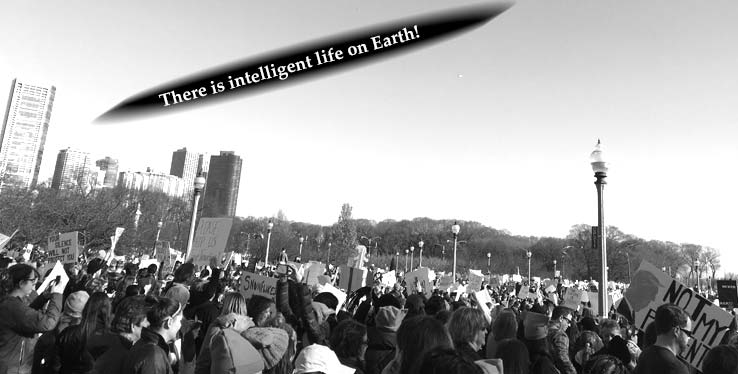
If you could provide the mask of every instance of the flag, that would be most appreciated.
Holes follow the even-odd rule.
[[[7,236],[1,233],[0,234],[0,249],[1,251],[4,247],[12,238],[19,230],[17,229],[9,236]]]

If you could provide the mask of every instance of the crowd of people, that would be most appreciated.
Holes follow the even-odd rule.
[[[667,303],[657,308],[653,322],[642,332],[635,329],[631,320],[612,309],[607,318],[598,316],[590,309],[573,310],[548,299],[519,299],[494,287],[484,286],[493,301],[483,308],[472,294],[456,295],[437,290],[427,295],[401,283],[389,288],[377,282],[352,292],[343,304],[330,292],[320,293],[295,277],[294,271],[280,275],[274,297],[239,294],[237,284],[242,267],[200,268],[191,263],[178,264],[172,274],[163,275],[156,264],[142,269],[133,263],[110,266],[100,258],[83,265],[65,266],[68,278],[56,278],[39,295],[36,290],[46,276],[28,263],[16,263],[2,270],[0,297],[0,374],[115,374],[336,373],[379,374],[454,373],[555,374],[688,373],[696,371],[677,358],[690,344],[693,320],[680,308]],[[738,373],[738,351],[734,331],[721,344],[711,349],[702,360],[702,372],[711,374]]]

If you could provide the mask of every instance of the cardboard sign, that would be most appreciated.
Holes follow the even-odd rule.
[[[149,268],[148,267],[149,265],[153,265],[152,264],[157,266],[157,268],[161,266],[159,262],[156,258],[152,259],[148,259],[142,260],[141,261],[139,264],[139,269]]]
[[[238,292],[242,294],[246,299],[250,299],[254,295],[258,295],[266,297],[273,300],[276,300],[277,278],[267,277],[248,272],[243,272],[239,283]]]
[[[427,267],[422,267],[414,271],[407,273],[405,277],[406,286],[408,293],[412,293],[421,292],[428,297],[432,297],[433,287],[430,281],[430,271]]]
[[[479,305],[479,308],[483,311],[488,324],[492,323],[491,322],[491,310],[487,303],[492,304],[492,300],[487,290],[482,290],[474,292],[474,294],[476,299]]]
[[[738,291],[736,283],[736,280],[717,280],[717,288],[720,307],[732,309],[738,306]]]
[[[220,262],[220,258],[225,249],[233,221],[233,218],[201,218],[194,236],[192,247],[191,256],[195,265],[206,265],[217,266]]]
[[[303,278],[303,282],[311,286],[317,285],[319,283],[318,276],[325,274],[325,264],[318,262],[310,261],[312,262],[308,263],[304,271]]]
[[[568,287],[566,291],[563,296],[563,301],[562,305],[576,311],[580,308],[583,296],[581,295],[585,292],[581,290],[574,287]]]
[[[522,282],[522,276],[518,274],[513,274],[511,278],[514,282],[518,283]]]
[[[635,320],[635,327],[644,332],[649,324],[654,321],[657,308],[665,303],[672,303],[683,309],[690,317],[692,321],[692,328],[693,342],[679,357],[690,365],[701,371],[703,360],[709,350],[719,344],[733,322],[733,316],[713,304],[708,300],[683,284],[672,278],[650,263],[643,261],[633,276],[630,285],[625,294],[625,299],[621,302],[620,309],[624,309],[622,303],[625,303]]]
[[[445,292],[452,288],[454,283],[452,275],[444,275],[446,276],[441,276],[438,282],[438,286],[437,288]]]
[[[471,270],[470,268],[468,276],[469,282],[467,288],[471,292],[475,292],[480,290],[483,282],[485,278],[480,270]]]
[[[47,261],[52,262],[59,261],[64,264],[71,263],[77,263],[77,259],[79,254],[78,241],[78,232],[76,231],[51,236],[48,238],[47,257]]]
[[[64,283],[69,280],[68,276],[65,271],[61,262],[57,261],[52,270],[43,282],[38,288],[36,292],[40,295],[49,285],[51,281],[56,279],[58,275],[61,279],[60,283]]]
[[[393,287],[395,284],[397,280],[396,278],[396,274],[394,270],[392,270],[392,271],[381,274],[381,281],[383,286],[389,287]]]
[[[349,267],[345,265],[341,265],[339,268],[340,275],[339,282],[339,288],[346,290],[347,293],[350,293],[362,287],[366,286],[366,280],[368,273],[368,269],[361,269]]]
[[[157,241],[155,250],[156,252],[156,258],[159,263],[169,263],[171,259],[169,248],[169,242]]]

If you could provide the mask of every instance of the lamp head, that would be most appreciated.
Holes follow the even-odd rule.
[[[272,220],[270,219],[267,224],[268,230],[272,230],[274,225]]]
[[[162,221],[158,221],[157,224],[157,228],[160,229],[163,227],[163,223]]]
[[[489,258],[491,258],[491,254],[489,251],[487,254],[488,259]]]
[[[406,249],[405,251],[406,255],[409,253],[409,250]]]
[[[206,181],[206,180],[202,175],[198,175],[195,179],[194,182],[194,186],[195,190],[199,192],[200,191],[204,188]]]
[[[422,248],[424,244],[424,243],[421,239],[418,243],[419,246],[422,250]]]
[[[414,252],[414,246],[411,246],[410,249],[411,252]]]
[[[460,227],[457,222],[456,220],[453,226],[452,224],[451,230],[454,235],[458,235],[459,231],[460,231]]]
[[[302,236],[300,236],[299,239],[300,244],[302,244],[304,241],[304,237]]]
[[[608,166],[603,156],[603,152],[601,144],[598,138],[598,142],[590,156],[590,160],[593,171],[596,173],[600,172],[605,173],[608,171]]]

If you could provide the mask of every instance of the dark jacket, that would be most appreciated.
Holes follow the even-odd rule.
[[[159,334],[146,328],[142,330],[141,339],[134,344],[123,363],[122,370],[122,374],[173,374],[174,372],[170,363],[170,353],[169,346]]]
[[[107,350],[96,360],[91,374],[121,374],[123,362],[127,356],[133,344],[131,341],[117,334],[114,334],[111,339]]]
[[[59,354],[56,343],[60,332],[71,325],[78,325],[81,319],[64,314],[62,314],[56,328],[50,331],[43,333],[37,341],[34,351],[32,374],[58,374],[60,369]]]
[[[472,347],[469,343],[454,342],[454,346],[457,352],[458,352],[467,360],[473,362],[484,358],[476,351]]]
[[[75,325],[67,328],[62,331],[57,338],[56,344],[61,364],[59,374],[87,374],[91,372],[94,366],[94,359],[87,349],[87,339],[83,334],[81,325]]]
[[[31,306],[37,306],[41,302],[45,302],[47,298],[39,297],[29,307],[20,298],[7,296],[0,299],[0,349],[0,374],[28,374],[32,372],[33,355],[38,333],[49,331],[55,328],[60,318],[62,305],[62,295],[58,293],[52,293],[45,311],[35,309]]]
[[[365,374],[365,362],[363,362],[357,358],[343,358],[339,357],[339,361],[344,365],[354,369],[356,370],[354,374]]]
[[[365,364],[366,374],[380,374],[383,370],[395,356],[396,350],[396,332],[388,329],[372,327],[367,328],[368,346],[365,355]]]

